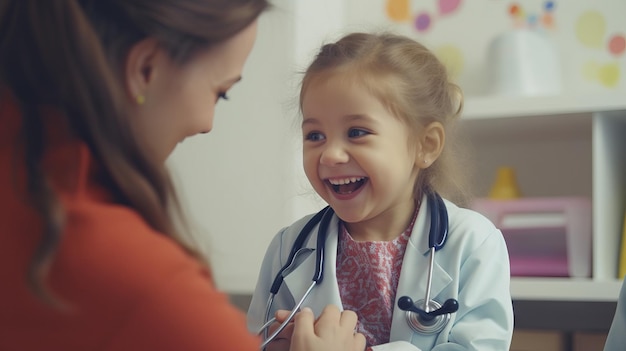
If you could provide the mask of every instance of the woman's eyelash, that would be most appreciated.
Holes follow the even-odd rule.
[[[222,92],[218,93],[218,99],[228,100],[228,97],[226,92]]]

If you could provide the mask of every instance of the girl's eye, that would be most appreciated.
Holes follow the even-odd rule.
[[[324,135],[318,132],[310,132],[305,135],[305,140],[312,141],[320,141],[324,139]]]
[[[360,129],[353,128],[348,131],[348,137],[352,138],[356,138],[364,136],[370,134],[369,132],[364,130]]]
[[[218,95],[218,101],[219,99],[228,100],[228,97],[226,92],[219,92]]]

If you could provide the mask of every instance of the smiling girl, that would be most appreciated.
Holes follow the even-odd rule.
[[[501,232],[483,216],[446,200],[440,201],[449,218],[447,242],[434,258],[432,284],[428,283],[430,215],[435,210],[428,199],[439,193],[452,199],[461,193],[455,178],[453,154],[446,144],[446,135],[459,116],[462,105],[462,94],[457,86],[449,82],[445,68],[437,58],[422,45],[406,37],[389,34],[379,35],[357,33],[346,36],[335,43],[324,45],[304,75],[300,97],[302,115],[303,159],[306,176],[317,193],[335,212],[326,233],[323,280],[303,302],[318,313],[328,304],[355,311],[359,319],[357,330],[366,336],[368,347],[374,350],[508,350],[513,326],[508,254]],[[279,232],[268,248],[248,315],[248,327],[253,331],[263,324],[267,300],[273,279],[285,263],[296,238],[310,215]],[[458,309],[443,328],[430,333],[421,332],[408,326],[405,309],[398,307],[398,299],[404,295],[418,299],[424,296],[429,285],[430,297],[440,304],[449,299],[457,299]],[[309,255],[283,274],[285,283],[279,290],[269,311],[280,322],[301,297],[299,286],[310,284],[315,255]],[[277,340],[268,345],[268,350],[287,349],[291,329],[286,327]],[[313,228],[304,248],[316,250],[317,228]]]

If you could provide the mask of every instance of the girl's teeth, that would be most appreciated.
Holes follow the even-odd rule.
[[[336,185],[343,185],[347,184],[354,183],[363,179],[365,178],[363,177],[353,177],[344,179],[329,180],[329,181],[331,184]]]

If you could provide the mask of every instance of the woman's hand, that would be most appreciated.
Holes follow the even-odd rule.
[[[357,321],[357,315],[352,311],[340,311],[339,308],[333,305],[328,305],[316,321],[313,312],[308,308],[303,308],[295,317],[295,323],[293,327],[293,334],[291,338],[291,351],[364,351],[366,344],[365,337],[361,334],[355,332]]]
[[[293,320],[286,325],[286,326],[278,335],[275,339],[266,346],[266,351],[289,351],[290,347],[294,324]],[[273,333],[284,321],[289,316],[290,312],[289,310],[277,310],[275,314],[276,322],[271,325],[268,330],[268,335],[272,335]]]

